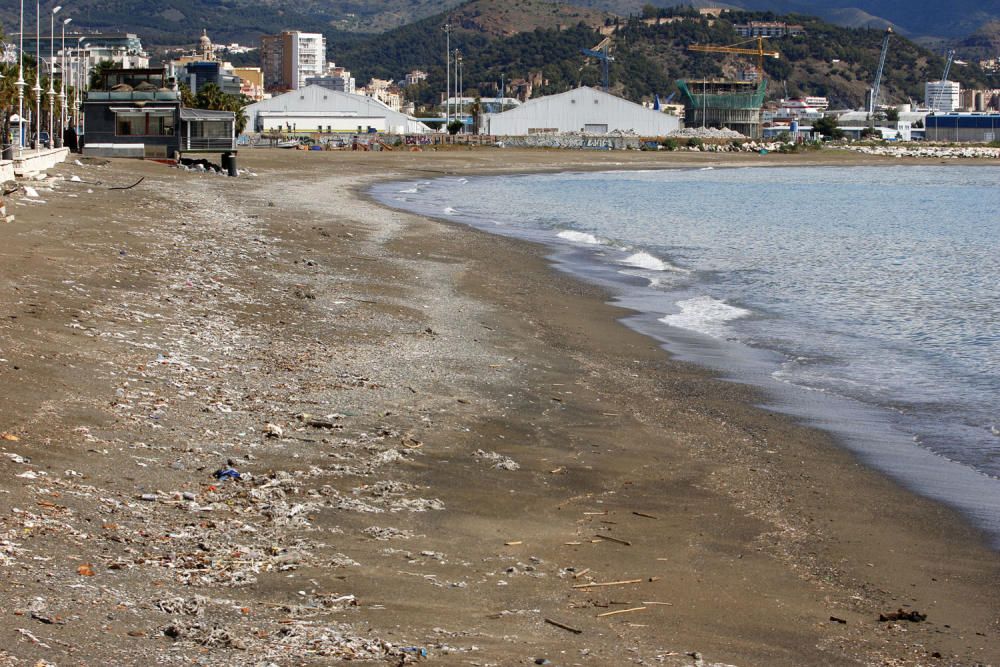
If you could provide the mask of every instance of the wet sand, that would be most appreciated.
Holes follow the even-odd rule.
[[[912,495],[860,465],[823,434],[756,408],[754,392],[672,360],[650,340],[625,328],[602,292],[551,270],[536,246],[382,208],[362,194],[375,180],[444,174],[725,164],[901,164],[839,153],[769,156],[475,150],[366,154],[261,150],[239,156],[259,176],[229,179],[128,161],[54,169],[68,179],[37,184],[43,204],[10,197],[0,272],[0,447],[0,611],[5,617],[0,664],[327,664],[332,661],[482,665],[550,664],[921,665],[1000,664],[998,557],[954,512]],[[924,622],[878,620],[899,609],[928,615]],[[243,479],[217,481],[212,473],[231,465]]]

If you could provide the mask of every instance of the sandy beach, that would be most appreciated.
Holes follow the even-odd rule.
[[[241,151],[239,164],[256,175],[230,179],[134,160],[70,162],[5,202],[15,221],[0,225],[0,615],[0,665],[321,665],[347,659],[359,664],[524,665],[1000,665],[1000,557],[950,509],[920,498],[862,466],[827,436],[757,407],[754,392],[672,359],[652,341],[622,326],[606,295],[549,268],[545,248],[381,207],[364,194],[375,181],[458,174],[718,165],[904,164],[898,159],[830,152],[786,156],[462,150],[418,153]]]

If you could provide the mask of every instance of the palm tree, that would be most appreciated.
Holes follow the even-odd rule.
[[[18,112],[18,90],[15,84],[18,78],[19,70],[17,63],[0,63],[0,104],[0,130],[2,138],[3,148],[9,146],[11,134],[11,120]],[[25,109],[32,109],[34,102],[34,92],[31,86],[25,85],[23,103]],[[24,81],[33,81],[35,76],[33,67],[29,66],[29,59],[25,58]]]

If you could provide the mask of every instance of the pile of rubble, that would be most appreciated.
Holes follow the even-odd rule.
[[[669,138],[689,138],[712,139],[723,139],[744,140],[748,138],[736,131],[726,128],[719,129],[706,127],[688,127],[670,133]]]
[[[976,146],[902,146],[889,145],[883,146],[859,145],[846,145],[839,148],[870,155],[897,157],[956,159],[1000,159],[1000,147]]]

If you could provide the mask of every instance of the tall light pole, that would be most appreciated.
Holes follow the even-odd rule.
[[[15,84],[18,91],[18,134],[17,147],[19,154],[23,149],[24,136],[23,133],[24,121],[23,117],[24,113],[24,88],[26,85],[23,75],[23,43],[24,21],[24,0],[20,0],[20,22],[19,45],[18,53],[19,57],[19,77]]]
[[[55,63],[54,52],[54,20],[55,14],[61,10],[61,6],[57,6],[52,8],[50,15],[50,67],[49,88],[47,92],[49,99],[49,148],[55,147],[54,138],[54,128],[53,123],[55,98],[54,81],[54,67]]]
[[[450,44],[451,24],[446,22],[444,29],[446,36],[446,117],[445,130],[450,122],[450,111],[451,107],[450,98],[451,83],[450,79],[451,71],[451,55]]]
[[[75,85],[73,91],[74,95],[73,112],[73,120],[74,130],[78,132],[79,123],[80,89],[82,84],[81,69],[81,62],[82,58],[81,43],[84,38],[82,35],[77,38],[77,46],[75,52],[76,56],[76,60],[73,65]]]
[[[41,141],[40,135],[41,127],[39,120],[41,115],[41,97],[42,89],[40,83],[41,66],[40,27],[40,1],[36,0],[36,81],[33,89],[36,99],[36,106],[34,118],[35,142],[36,149],[40,147]]]
[[[72,21],[72,18],[67,18],[62,21],[61,51],[60,52],[60,95],[59,93],[61,111],[60,120],[59,147],[63,147],[63,133],[66,127],[67,115],[66,76],[65,30],[66,26]]]
[[[80,67],[79,85],[80,89],[78,95],[78,122],[77,131],[80,133],[81,128],[85,134],[85,115],[81,107],[85,100],[86,92],[89,88],[90,74],[89,54],[90,44],[84,42]]]
[[[460,120],[464,123],[464,106],[462,80],[462,69],[463,59],[460,50],[456,48],[455,53],[455,74],[456,88],[455,92],[456,104],[456,118]]]

